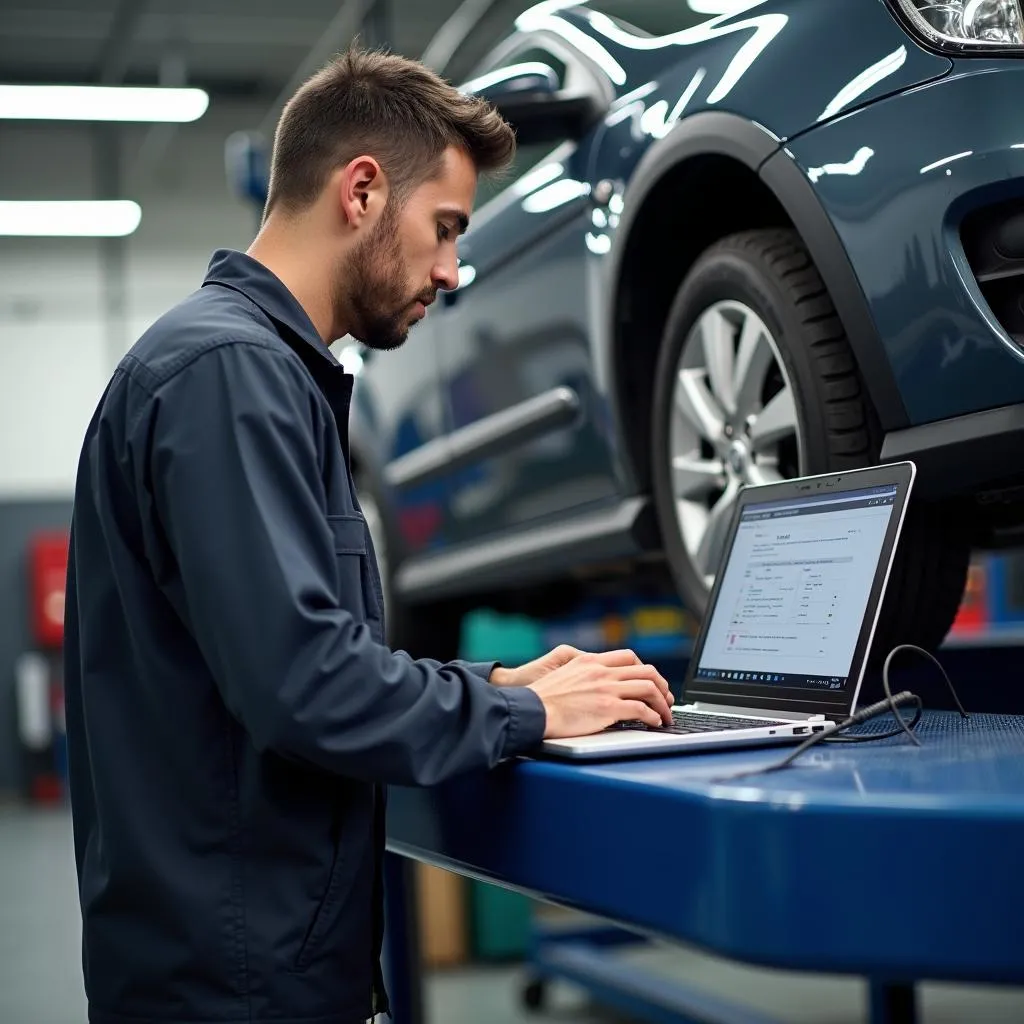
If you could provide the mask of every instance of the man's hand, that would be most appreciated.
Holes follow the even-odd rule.
[[[551,672],[563,666],[584,653],[569,645],[560,645],[542,657],[527,663],[515,669],[496,668],[491,674],[490,681],[497,686],[512,687],[529,686]]]
[[[671,704],[675,701],[666,681],[654,667],[642,663],[634,652],[627,650],[582,655],[571,648],[559,648],[547,656],[553,666],[528,686],[541,698],[548,716],[544,739],[580,736],[596,733],[618,722],[638,720],[654,727],[672,724]]]

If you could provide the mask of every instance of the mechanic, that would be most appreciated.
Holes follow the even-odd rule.
[[[83,963],[91,1024],[271,1021],[281,1024],[357,1024],[387,1009],[380,969],[385,784],[428,785],[531,749],[543,738],[596,732],[621,720],[671,722],[667,682],[628,650],[594,656],[564,646],[521,668],[417,660],[385,647],[380,578],[348,468],[347,419],[352,383],[327,346],[347,334],[376,349],[395,349],[440,290],[457,286],[456,240],[468,222],[479,174],[503,169],[514,155],[514,134],[493,108],[452,88],[418,62],[353,48],[307,82],[286,106],[277,129],[264,223],[248,253],[218,251],[202,287],[148,329],[117,367],[86,434],[76,486],[67,594],[66,701],[72,807],[83,926]]]

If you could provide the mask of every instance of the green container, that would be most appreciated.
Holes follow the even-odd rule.
[[[481,961],[503,961],[524,959],[530,949],[533,903],[529,898],[494,885],[473,881],[470,890],[470,907],[473,951],[475,958]],[[487,610],[478,610],[467,615],[463,622],[460,656],[469,661],[498,661],[513,668],[543,655],[546,651],[541,623],[526,616],[500,614]]]
[[[502,615],[486,610],[478,610],[467,615],[463,622],[461,640],[461,658],[470,661],[498,661],[513,668],[545,654],[543,629],[540,623],[526,616],[514,615]]]
[[[521,960],[528,954],[531,941],[533,904],[530,899],[518,893],[474,880],[471,891],[471,906],[473,950],[476,959],[482,961],[498,961]]]

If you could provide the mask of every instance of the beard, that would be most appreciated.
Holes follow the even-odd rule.
[[[399,348],[407,339],[412,308],[417,301],[429,302],[434,296],[433,292],[408,298],[407,275],[398,237],[398,211],[394,202],[389,202],[371,233],[352,252],[340,271],[335,306],[350,310],[352,336],[371,349],[389,351]]]

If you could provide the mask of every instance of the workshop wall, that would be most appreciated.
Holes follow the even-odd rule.
[[[68,526],[79,447],[90,416],[117,360],[156,317],[200,284],[212,251],[221,246],[246,248],[256,230],[256,211],[229,193],[224,164],[224,142],[232,131],[251,128],[262,120],[266,107],[214,102],[202,121],[186,126],[120,126],[117,164],[121,179],[115,198],[133,199],[143,207],[138,232],[124,240],[0,238],[0,792],[17,788],[20,780],[14,713],[14,662],[30,642],[26,619],[26,545],[33,530]],[[96,127],[90,125],[0,122],[0,199],[103,199]]]
[[[120,129],[120,198],[132,198],[143,206],[139,231],[125,240],[0,238],[0,498],[70,495],[80,440],[96,402],[118,358],[153,319],[200,283],[211,252],[219,246],[246,247],[255,230],[255,211],[229,193],[224,167],[224,141],[231,131],[256,124],[265,110],[235,104],[211,108],[202,121],[186,126],[127,126]],[[100,197],[95,128],[88,126],[5,123],[0,124],[0,153],[18,153],[18,160],[0,160],[0,197],[14,199],[87,199]]]

